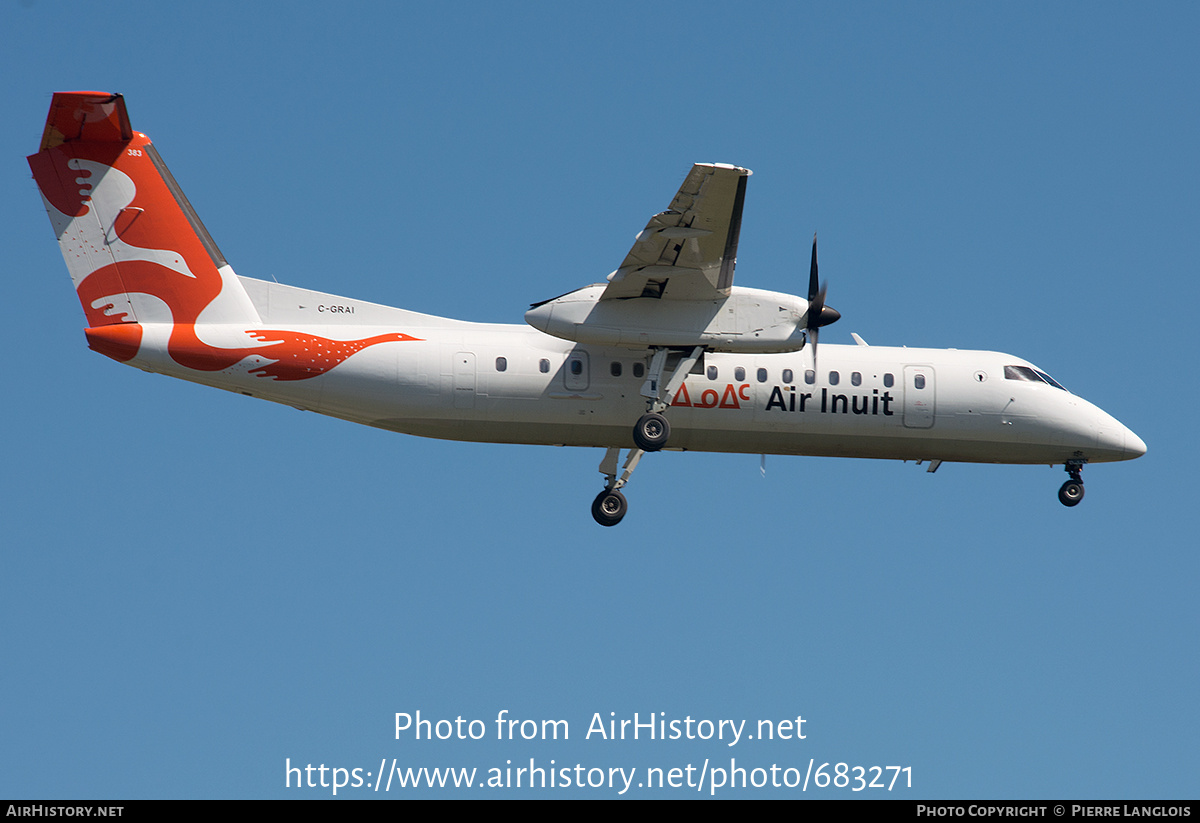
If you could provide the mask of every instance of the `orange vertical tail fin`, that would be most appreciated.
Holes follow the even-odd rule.
[[[39,152],[28,159],[91,329],[122,324],[170,323],[176,326],[204,323],[255,323],[259,318],[248,296],[146,135],[132,130],[122,95],[99,92],[61,92],[53,97]],[[121,347],[111,341],[132,341],[131,358],[140,335],[134,330],[113,330],[88,336],[105,345]]]

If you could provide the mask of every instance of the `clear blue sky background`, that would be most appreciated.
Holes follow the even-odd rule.
[[[124,3],[119,7],[26,0],[0,6],[0,68],[10,100],[0,133],[6,285],[2,592],[0,606],[0,797],[325,797],[330,791],[284,789],[284,760],[375,771],[383,757],[416,766],[635,766],[795,766],[826,762],[912,767],[910,798],[1200,796],[1195,344],[1200,178],[1200,11],[1190,3],[976,3],[660,4]],[[648,216],[665,207],[693,161],[724,161],[752,168],[736,274],[741,285],[802,292],[811,235],[818,230],[831,303],[844,314],[823,341],[995,349],[1026,357],[1133,428],[1150,447],[1138,462],[1089,466],[1086,501],[1072,511],[1056,502],[1062,469],[946,464],[933,476],[910,463],[771,457],[762,478],[757,455],[660,454],[644,460],[629,488],[631,512],[618,529],[596,527],[587,510],[601,484],[598,451],[452,443],[394,435],[128,369],[86,350],[81,313],[23,156],[36,149],[53,90],[120,90],[238,273],[465,319],[520,323],[526,305],[600,279],[617,265]],[[806,719],[804,741],[602,741],[583,737],[595,713],[708,719]],[[490,721],[504,708],[515,718],[568,720],[570,741],[506,742],[394,740],[393,713]]]

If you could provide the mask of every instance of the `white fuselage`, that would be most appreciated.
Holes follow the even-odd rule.
[[[1140,438],[1093,404],[1049,384],[1007,378],[1005,366],[1031,366],[1013,355],[982,351],[831,345],[820,346],[819,372],[811,375],[812,357],[808,350],[782,354],[729,354],[708,352],[674,397],[669,413],[673,431],[668,448],[707,451],[980,462],[1057,464],[1076,459],[1099,462],[1136,458],[1146,450]],[[239,277],[263,319],[262,328],[287,327],[335,339],[399,332],[419,339],[367,347],[319,378],[294,382],[265,379],[238,365],[220,372],[198,372],[175,363],[166,353],[165,338],[148,327],[140,352],[131,365],[398,432],[445,439],[597,447],[631,447],[631,425],[646,409],[641,391],[649,358],[645,351],[568,342],[524,325],[480,324],[441,318]],[[230,338],[245,339],[241,329],[226,327]]]

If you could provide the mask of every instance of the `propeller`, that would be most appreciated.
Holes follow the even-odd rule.
[[[818,276],[817,249],[817,237],[814,232],[810,270],[808,297],[808,308],[806,314],[806,339],[811,343],[813,356],[813,369],[816,370],[816,359],[819,328],[837,321],[841,316],[838,311],[825,305],[827,284],[819,285]]]

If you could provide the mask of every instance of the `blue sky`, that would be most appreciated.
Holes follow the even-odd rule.
[[[809,789],[813,797],[1197,797],[1200,663],[1195,532],[1197,229],[1200,14],[1192,4],[799,4],[761,6],[606,4],[123,4],[121,10],[29,0],[0,8],[0,63],[12,105],[0,131],[10,301],[5,326],[4,592],[0,612],[0,797],[326,797],[331,790],[285,788],[285,762],[377,771],[381,759],[417,767],[596,767],[806,766],[911,766],[911,790]],[[1139,433],[1150,449],[1140,461],[1087,468],[1088,499],[1071,511],[1056,502],[1062,469],[945,464],[935,476],[902,462],[769,457],[764,478],[756,455],[658,454],[643,461],[629,488],[631,512],[618,529],[595,527],[587,509],[600,484],[598,451],[441,442],[394,435],[128,369],[86,350],[81,313],[23,157],[36,149],[52,91],[120,90],[238,273],[464,319],[519,323],[527,305],[599,279],[616,266],[649,215],[665,207],[693,161],[728,162],[752,168],[739,250],[738,284],[801,293],[813,231],[840,320],[822,341],[1004,350],[1029,359]],[[584,740],[592,716],[806,721],[804,741]],[[394,739],[395,713],[488,722],[484,741]],[[496,741],[494,719],[502,709],[515,719],[567,719],[570,741]],[[441,796],[617,796],[610,788],[420,791]],[[718,796],[799,796],[797,789],[724,790]],[[634,789],[632,796],[692,797],[693,789]]]

